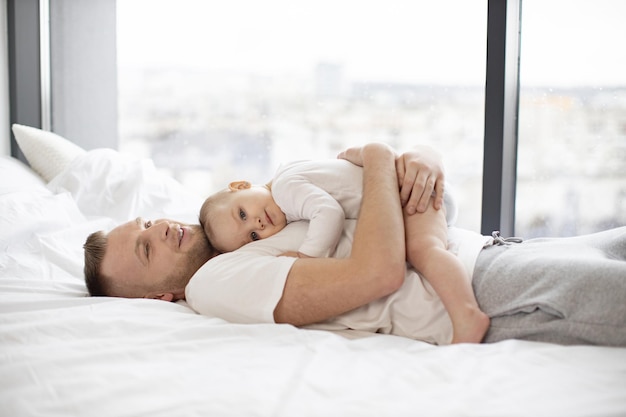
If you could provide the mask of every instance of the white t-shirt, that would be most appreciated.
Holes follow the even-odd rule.
[[[340,238],[343,229],[344,219],[358,219],[362,194],[362,168],[342,159],[326,159],[328,160],[297,161],[282,165],[278,169],[272,181],[271,191],[274,200],[286,216],[287,222],[302,220],[309,220],[311,226],[304,241],[298,251],[311,257],[326,257],[333,252]],[[448,226],[453,225],[457,214],[456,204],[453,198],[451,187],[447,183],[444,198]]]
[[[288,224],[286,228],[272,237],[248,244],[233,252],[222,254],[210,260],[197,271],[186,288],[186,299],[189,306],[199,313],[218,317],[234,323],[274,323],[273,311],[281,297],[290,268],[297,258],[277,257],[281,252],[297,250],[305,238],[309,222],[300,221]],[[306,327],[325,330],[344,330],[349,329],[402,336],[437,344],[449,344],[452,337],[452,326],[448,315],[439,298],[428,282],[408,266],[404,285],[395,293],[321,323]],[[491,237],[452,227],[449,231],[449,247],[462,261],[470,277],[478,254]],[[356,220],[345,220],[343,233],[332,257],[342,258],[349,256]]]

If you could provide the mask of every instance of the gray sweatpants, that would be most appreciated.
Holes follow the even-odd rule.
[[[520,243],[485,248],[478,257],[473,277],[473,286],[479,305],[491,318],[491,325],[484,342],[494,342],[511,338],[567,344],[593,344],[615,346],[626,346],[626,226],[608,231],[578,237],[533,239]]]

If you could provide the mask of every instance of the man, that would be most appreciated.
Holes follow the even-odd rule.
[[[172,301],[184,298],[184,289],[192,274],[209,259],[217,254],[211,247],[200,225],[188,225],[165,220],[150,221],[138,218],[112,230],[108,235],[101,231],[91,234],[85,244],[85,275],[87,287],[91,295],[103,295],[133,298],[156,298]]]
[[[150,221],[137,219],[116,228],[107,235],[103,232],[97,232],[91,235],[85,245],[86,258],[85,272],[88,289],[92,295],[106,295],[128,297],[144,297],[178,299],[184,295],[180,291],[185,285],[172,285],[166,275],[173,277],[176,269],[186,268],[186,272],[178,276],[185,284],[198,267],[217,254],[210,246],[198,225],[187,225],[165,220]],[[432,205],[441,207],[443,200],[443,171],[439,154],[422,146],[419,151],[406,152],[398,160],[398,170],[403,172],[406,183],[402,188],[401,198],[406,202],[408,212],[424,211],[430,199],[430,195],[437,185],[437,197]],[[392,205],[397,203],[397,183],[392,190]],[[159,287],[164,291],[155,291]],[[179,242],[175,241],[182,236]]]
[[[401,199],[414,208],[419,199],[419,210],[435,210],[428,202],[433,188],[439,190],[433,206],[441,205],[443,177],[440,159],[427,151],[405,154],[398,161],[402,190],[399,200],[395,154],[383,145],[370,145],[346,153],[348,159],[363,165],[363,200],[357,225],[348,222],[334,258],[300,259],[276,256],[296,248],[306,232],[306,224],[297,221],[275,236],[246,246],[237,251],[216,257],[196,227],[159,221],[153,224],[139,220],[118,227],[107,235],[98,234],[107,243],[101,255],[101,270],[106,277],[104,287],[108,295],[157,298],[168,300],[186,298],[191,307],[202,313],[213,314],[235,322],[279,322],[330,330],[347,328],[400,335],[439,344],[450,343],[451,324],[440,301],[430,286],[405,264],[405,229],[411,229],[411,214],[402,215]],[[626,227],[586,237],[540,241],[483,248],[485,244],[500,241],[461,230],[451,233],[451,249],[466,263],[481,308],[493,319],[485,341],[518,338],[564,343],[584,343],[626,346]],[[86,271],[92,263],[86,249]],[[201,246],[206,256],[191,252]],[[182,260],[195,261],[184,269]],[[213,258],[198,269],[197,265],[208,258]]]

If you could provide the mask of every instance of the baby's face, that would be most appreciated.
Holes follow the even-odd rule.
[[[233,191],[205,217],[204,221],[210,224],[213,235],[208,238],[215,248],[221,252],[230,252],[250,242],[266,238],[275,234],[284,228],[287,223],[286,217],[272,197],[270,190],[262,186],[254,186],[248,189]]]

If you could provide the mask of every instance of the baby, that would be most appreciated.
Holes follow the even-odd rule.
[[[306,220],[310,222],[307,235],[297,252],[288,255],[302,257],[324,257],[332,255],[342,233],[345,219],[354,219],[358,217],[362,191],[362,168],[342,159],[330,160],[293,162],[280,167],[271,182],[263,185],[253,185],[246,181],[231,182],[227,188],[208,197],[203,204],[200,213],[200,221],[207,236],[215,248],[222,253],[233,251],[248,243],[269,237],[279,232],[291,221]],[[454,222],[456,215],[456,206],[450,194],[446,193],[444,197],[444,210],[433,210],[427,218],[425,213],[417,213],[412,216],[423,216],[424,221],[418,222],[420,230],[407,230],[407,261],[428,280],[440,297],[450,316],[453,326],[453,343],[482,341],[490,320],[479,308],[475,299],[467,273],[458,258],[447,250],[447,227]]]

